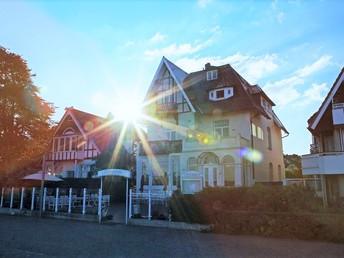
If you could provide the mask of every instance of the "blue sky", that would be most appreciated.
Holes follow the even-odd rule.
[[[252,84],[259,84],[276,105],[275,111],[290,133],[283,141],[285,154],[308,154],[311,137],[307,129],[307,120],[318,108],[331,87],[344,64],[344,14],[344,1],[218,1],[214,0],[184,1],[12,1],[0,0],[0,45],[15,53],[22,55],[35,75],[34,83],[41,88],[41,96],[58,107],[54,119],[59,120],[64,112],[64,108],[70,106],[105,117],[110,110],[115,116],[123,115],[124,104],[141,102],[148,88],[162,58],[164,56],[187,72],[200,71],[208,61],[214,65],[230,64],[247,80]]]

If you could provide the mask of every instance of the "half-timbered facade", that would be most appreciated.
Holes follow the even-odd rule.
[[[285,176],[282,146],[282,132],[289,134],[272,109],[274,104],[258,85],[251,85],[243,78],[229,65],[213,66],[208,63],[203,70],[188,74],[167,59],[163,57],[147,93],[145,100],[148,104],[145,112],[151,118],[146,121],[147,131],[147,140],[141,142],[140,148],[137,159],[137,189],[167,189],[171,190],[180,189],[185,193],[192,193],[200,190],[204,187],[221,186],[250,186],[257,182],[280,182]]]
[[[104,126],[107,120],[104,118],[75,109],[72,107],[66,109],[66,111],[53,134],[50,151],[46,155],[46,171],[56,176],[74,178],[87,178],[95,162],[94,158],[106,148],[110,141],[116,138],[115,132],[108,127]]]

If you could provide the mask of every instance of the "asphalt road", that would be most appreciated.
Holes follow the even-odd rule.
[[[31,217],[0,215],[0,257],[133,257],[264,257],[344,257],[344,244],[304,241],[292,239],[276,239],[259,237],[224,235],[183,230],[134,226],[126,226],[121,224],[107,223],[100,224],[88,222],[52,219],[42,219]]]

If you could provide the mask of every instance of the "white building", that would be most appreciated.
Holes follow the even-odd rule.
[[[344,93],[344,68],[343,68],[337,78],[325,99],[318,110],[312,116],[308,121],[308,129],[312,135],[312,142],[310,150],[311,154],[302,155],[302,171],[303,175],[312,175],[322,179],[322,191],[324,196],[324,200],[331,203],[339,203],[343,201],[344,195]]]
[[[145,99],[147,104],[146,113],[151,118],[146,120],[147,132],[147,140],[142,140],[137,158],[137,189],[147,189],[150,184],[153,189],[166,189],[171,190],[180,189],[185,193],[192,193],[209,186],[250,186],[258,182],[280,182],[285,176],[282,145],[282,133],[288,133],[273,111],[274,104],[258,85],[251,85],[234,70],[229,64],[220,66],[211,66],[208,62],[203,70],[188,74],[165,58],[163,57],[150,86]]]

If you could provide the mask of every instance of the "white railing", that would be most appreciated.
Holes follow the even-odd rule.
[[[42,210],[45,211],[57,212],[76,213],[80,213],[84,214],[89,213],[97,213],[101,204],[102,215],[106,215],[107,210],[110,204],[110,195],[102,195],[100,188],[97,193],[89,193],[85,187],[82,191],[82,195],[80,196],[75,195],[72,188],[66,191],[67,195],[60,195],[61,192],[59,188],[55,188],[55,196],[48,193],[47,188],[44,188],[43,195],[43,203]],[[39,209],[40,198],[38,189],[34,187],[25,189],[24,187],[18,188],[10,187],[12,188],[2,188],[1,195],[0,208],[21,209],[28,209],[30,210]]]
[[[344,166],[344,152],[325,152],[321,153],[302,155],[302,171],[303,175],[315,175],[338,174],[342,174],[342,169]]]

